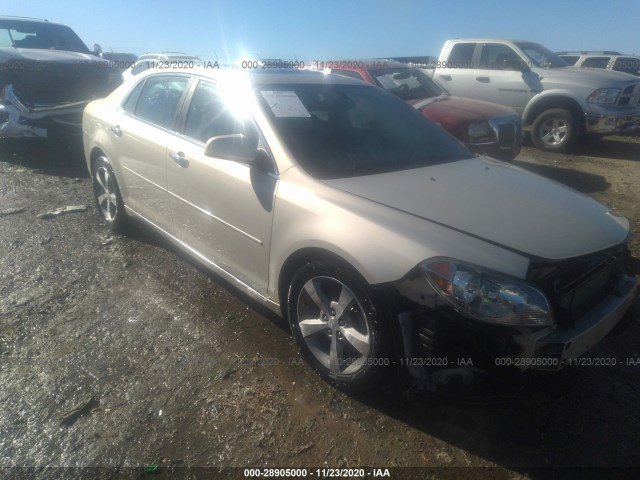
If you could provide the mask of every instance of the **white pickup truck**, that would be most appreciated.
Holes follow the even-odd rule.
[[[570,67],[553,52],[538,44],[530,42],[495,39],[457,39],[446,41],[439,58],[430,74],[453,95],[488,101],[514,108],[521,116],[525,130],[530,133],[534,145],[544,150],[561,152],[569,150],[582,134],[604,135],[640,130],[640,79],[627,73]]]

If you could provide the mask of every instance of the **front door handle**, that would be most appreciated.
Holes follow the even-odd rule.
[[[453,78],[449,75],[440,75],[440,78],[447,81],[451,81],[452,79]]]
[[[175,163],[179,166],[183,168],[187,168],[189,164],[189,162],[184,153],[180,151],[176,152],[170,152],[169,155]]]
[[[482,83],[488,83],[490,82],[490,78],[488,77],[476,77],[476,80]]]
[[[115,125],[111,127],[111,131],[118,137],[121,137],[122,133],[122,131],[119,125]]]

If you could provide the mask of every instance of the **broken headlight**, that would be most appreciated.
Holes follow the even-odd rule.
[[[470,142],[474,143],[487,142],[492,142],[495,138],[495,133],[490,125],[487,121],[471,122],[467,128],[467,132]]]
[[[516,326],[548,326],[554,323],[551,308],[545,295],[535,287],[519,280],[493,272],[486,271],[480,268],[456,260],[437,258],[425,262],[421,265],[429,282],[442,298],[457,311],[471,318],[493,323]]]

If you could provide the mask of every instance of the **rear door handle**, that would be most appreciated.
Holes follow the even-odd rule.
[[[187,168],[189,164],[189,162],[184,153],[180,151],[176,152],[170,152],[169,155],[175,163],[179,166],[183,168]]]
[[[440,78],[447,81],[451,81],[452,79],[453,78],[449,75],[441,75]]]
[[[482,83],[488,83],[490,82],[490,78],[488,77],[476,77],[476,80]]]
[[[122,131],[119,125],[115,125],[111,127],[111,131],[118,137],[121,137],[122,133]]]

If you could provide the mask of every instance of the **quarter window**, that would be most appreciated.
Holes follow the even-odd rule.
[[[128,113],[134,114],[136,106],[140,93],[145,82],[141,80],[136,86],[129,94],[122,106],[123,110]]]
[[[135,115],[140,118],[165,128],[170,129],[173,127],[174,121],[179,104],[189,82],[189,78],[181,76],[155,76],[147,79],[141,92],[135,111]]]

